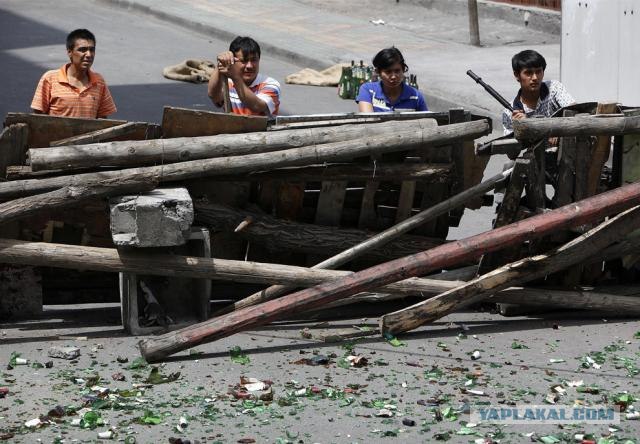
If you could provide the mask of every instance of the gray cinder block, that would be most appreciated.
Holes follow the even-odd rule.
[[[117,246],[150,247],[177,246],[185,244],[189,236],[194,217],[193,203],[189,194],[185,188],[160,188],[144,194],[117,197],[110,199],[110,222],[113,241]]]

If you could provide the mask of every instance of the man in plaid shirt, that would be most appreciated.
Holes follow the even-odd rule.
[[[543,81],[546,61],[542,55],[533,50],[526,50],[516,54],[512,59],[512,67],[515,78],[520,85],[520,89],[512,102],[513,112],[507,109],[503,110],[502,119],[505,135],[513,131],[512,121],[534,116],[541,116],[550,117],[559,109],[575,103],[574,99],[566,90],[563,84],[555,80]]]

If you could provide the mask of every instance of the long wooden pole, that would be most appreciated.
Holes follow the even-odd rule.
[[[480,183],[401,222],[338,254],[319,263],[311,268],[316,269],[330,269],[335,268],[389,242],[423,224],[445,213],[461,206],[470,200],[482,195],[493,189],[510,175],[511,170],[507,170]],[[290,286],[275,285],[251,295],[216,313],[218,315],[273,299],[293,289]]]
[[[79,146],[75,145],[50,148],[30,149],[27,154],[28,161],[33,171],[60,169],[72,170],[95,167],[96,165],[109,166],[134,166],[172,163],[200,159],[252,154],[331,143],[404,131],[419,128],[432,128],[437,125],[435,119],[422,119],[408,121],[396,121],[371,124],[354,124],[332,127],[260,132],[241,134],[223,134],[212,136],[171,138],[158,140],[105,142]]]
[[[136,168],[98,173],[89,173],[49,178],[6,182],[0,183],[0,200],[43,192],[78,183],[130,177],[141,174],[154,174],[160,177],[161,182],[167,182],[219,175],[236,175],[258,170],[267,170],[291,166],[309,165],[332,161],[351,159],[372,154],[398,151],[430,145],[446,144],[461,139],[472,139],[488,133],[490,124],[485,121],[473,121],[424,129],[420,128],[357,140],[352,140],[272,152],[192,161],[157,166]]]
[[[640,226],[640,207],[635,207],[609,220],[557,249],[545,254],[523,259],[498,268],[456,288],[407,308],[385,315],[380,320],[380,331],[395,334],[408,331],[426,323],[431,322],[467,305],[477,302],[491,294],[507,288],[540,278],[578,263],[595,254]]]
[[[139,345],[142,355],[149,361],[157,361],[176,352],[208,342],[303,311],[321,307],[336,300],[407,278],[426,274],[435,269],[450,267],[466,260],[476,259],[487,252],[496,251],[525,241],[542,237],[556,231],[592,222],[640,204],[640,183],[634,183],[527,219],[468,238],[442,245],[430,250],[372,267],[341,279],[332,281],[254,306],[248,307],[214,319],[163,335],[141,341]]]
[[[525,119],[515,120],[513,123],[515,138],[519,140],[538,140],[553,137],[594,136],[608,136],[640,133],[640,116],[624,117],[606,115],[602,117],[586,116]]]
[[[97,183],[91,183],[68,186],[58,190],[14,200],[0,204],[0,224],[25,218],[46,210],[67,208],[79,206],[89,200],[99,198],[126,194],[143,192],[152,190],[158,185],[158,176],[148,176],[135,177],[123,180],[108,180]]]
[[[147,275],[190,278],[226,280],[236,282],[263,284],[277,282],[289,285],[306,287],[348,276],[354,272],[339,270],[316,270],[304,267],[265,263],[149,253],[133,250],[118,250],[110,248],[93,247],[40,242],[33,242],[10,239],[0,239],[0,263],[3,263],[112,272],[124,272]],[[411,278],[382,287],[381,291],[406,295],[433,294],[448,290],[452,281],[443,281],[435,279]]]

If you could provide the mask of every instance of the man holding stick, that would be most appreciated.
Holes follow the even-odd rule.
[[[280,102],[280,84],[274,79],[259,73],[261,51],[257,42],[249,37],[237,37],[231,42],[229,50],[221,53],[217,56],[217,65],[208,83],[208,95],[216,106],[222,107],[225,101],[223,83],[228,82],[229,95],[231,110],[234,114],[245,115],[256,115],[269,116],[278,114]]]

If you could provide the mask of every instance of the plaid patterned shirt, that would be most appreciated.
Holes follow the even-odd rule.
[[[574,99],[566,90],[563,84],[558,81],[544,81],[541,86],[539,99],[536,108],[532,109],[523,104],[520,98],[521,91],[519,91],[512,103],[513,108],[524,110],[527,117],[538,116],[550,117],[559,109],[575,103]],[[502,121],[504,129],[504,133],[507,134],[513,131],[512,120],[512,112],[505,108],[502,114]]]

